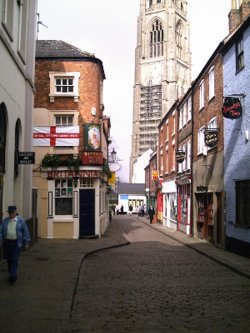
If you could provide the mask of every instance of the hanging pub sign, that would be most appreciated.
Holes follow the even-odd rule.
[[[177,150],[176,153],[176,161],[179,163],[181,163],[185,160],[186,156],[186,152],[182,150]]]
[[[218,139],[218,132],[217,128],[207,128],[209,129],[205,129],[204,136],[205,141],[205,145],[209,147],[209,148],[213,148],[217,145]]]
[[[101,149],[101,140],[100,125],[98,124],[84,124],[84,151],[88,152],[93,151],[100,151]]]
[[[222,113],[225,118],[233,119],[237,119],[241,117],[242,115],[242,107],[240,98],[236,97],[226,97],[225,96],[224,101],[222,108]]]

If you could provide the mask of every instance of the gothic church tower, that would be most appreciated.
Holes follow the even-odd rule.
[[[130,181],[134,183],[134,164],[141,155],[149,149],[156,149],[158,123],[170,108],[177,98],[181,97],[191,85],[191,61],[189,28],[189,23],[187,17],[187,0],[140,0],[140,13],[137,22],[137,43],[135,53],[135,73],[133,111],[132,142],[132,149],[130,163]]]

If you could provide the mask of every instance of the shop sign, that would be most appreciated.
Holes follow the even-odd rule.
[[[207,192],[208,188],[208,187],[200,185],[201,186],[197,186],[197,192]]]
[[[82,157],[82,164],[85,165],[103,165],[103,153],[101,152],[83,152]]]
[[[209,128],[211,129],[206,129],[204,135],[205,142],[206,146],[210,147],[208,148],[213,148],[217,145],[218,139],[218,130],[214,128]]]
[[[234,119],[240,118],[242,115],[242,107],[240,98],[234,97],[225,97],[224,99],[224,103],[222,107],[222,113],[225,118]]]
[[[152,170],[152,179],[154,180],[158,180],[158,171],[156,170]]]
[[[18,152],[18,164],[22,164],[26,165],[35,164],[35,153],[33,152]]]
[[[100,171],[96,170],[51,170],[47,172],[47,178],[51,179],[60,178],[83,178],[95,178],[99,177],[100,173]]]
[[[95,151],[100,151],[101,147],[101,142],[100,125],[98,124],[84,124],[84,149],[86,152]]]
[[[179,163],[181,163],[185,160],[186,156],[186,152],[182,150],[177,150],[176,153],[176,161]]]

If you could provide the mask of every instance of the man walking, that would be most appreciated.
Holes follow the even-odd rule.
[[[15,283],[17,278],[17,273],[19,257],[21,250],[23,246],[28,247],[30,239],[29,231],[25,220],[17,215],[17,210],[16,206],[8,206],[8,211],[9,217],[4,218],[0,227],[0,245],[4,244],[3,245],[3,250],[4,256],[7,261],[9,274],[9,283]]]

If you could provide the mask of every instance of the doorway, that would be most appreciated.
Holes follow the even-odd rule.
[[[94,237],[95,235],[95,190],[93,189],[84,189],[79,191],[80,192],[79,203],[79,238],[83,238]]]

